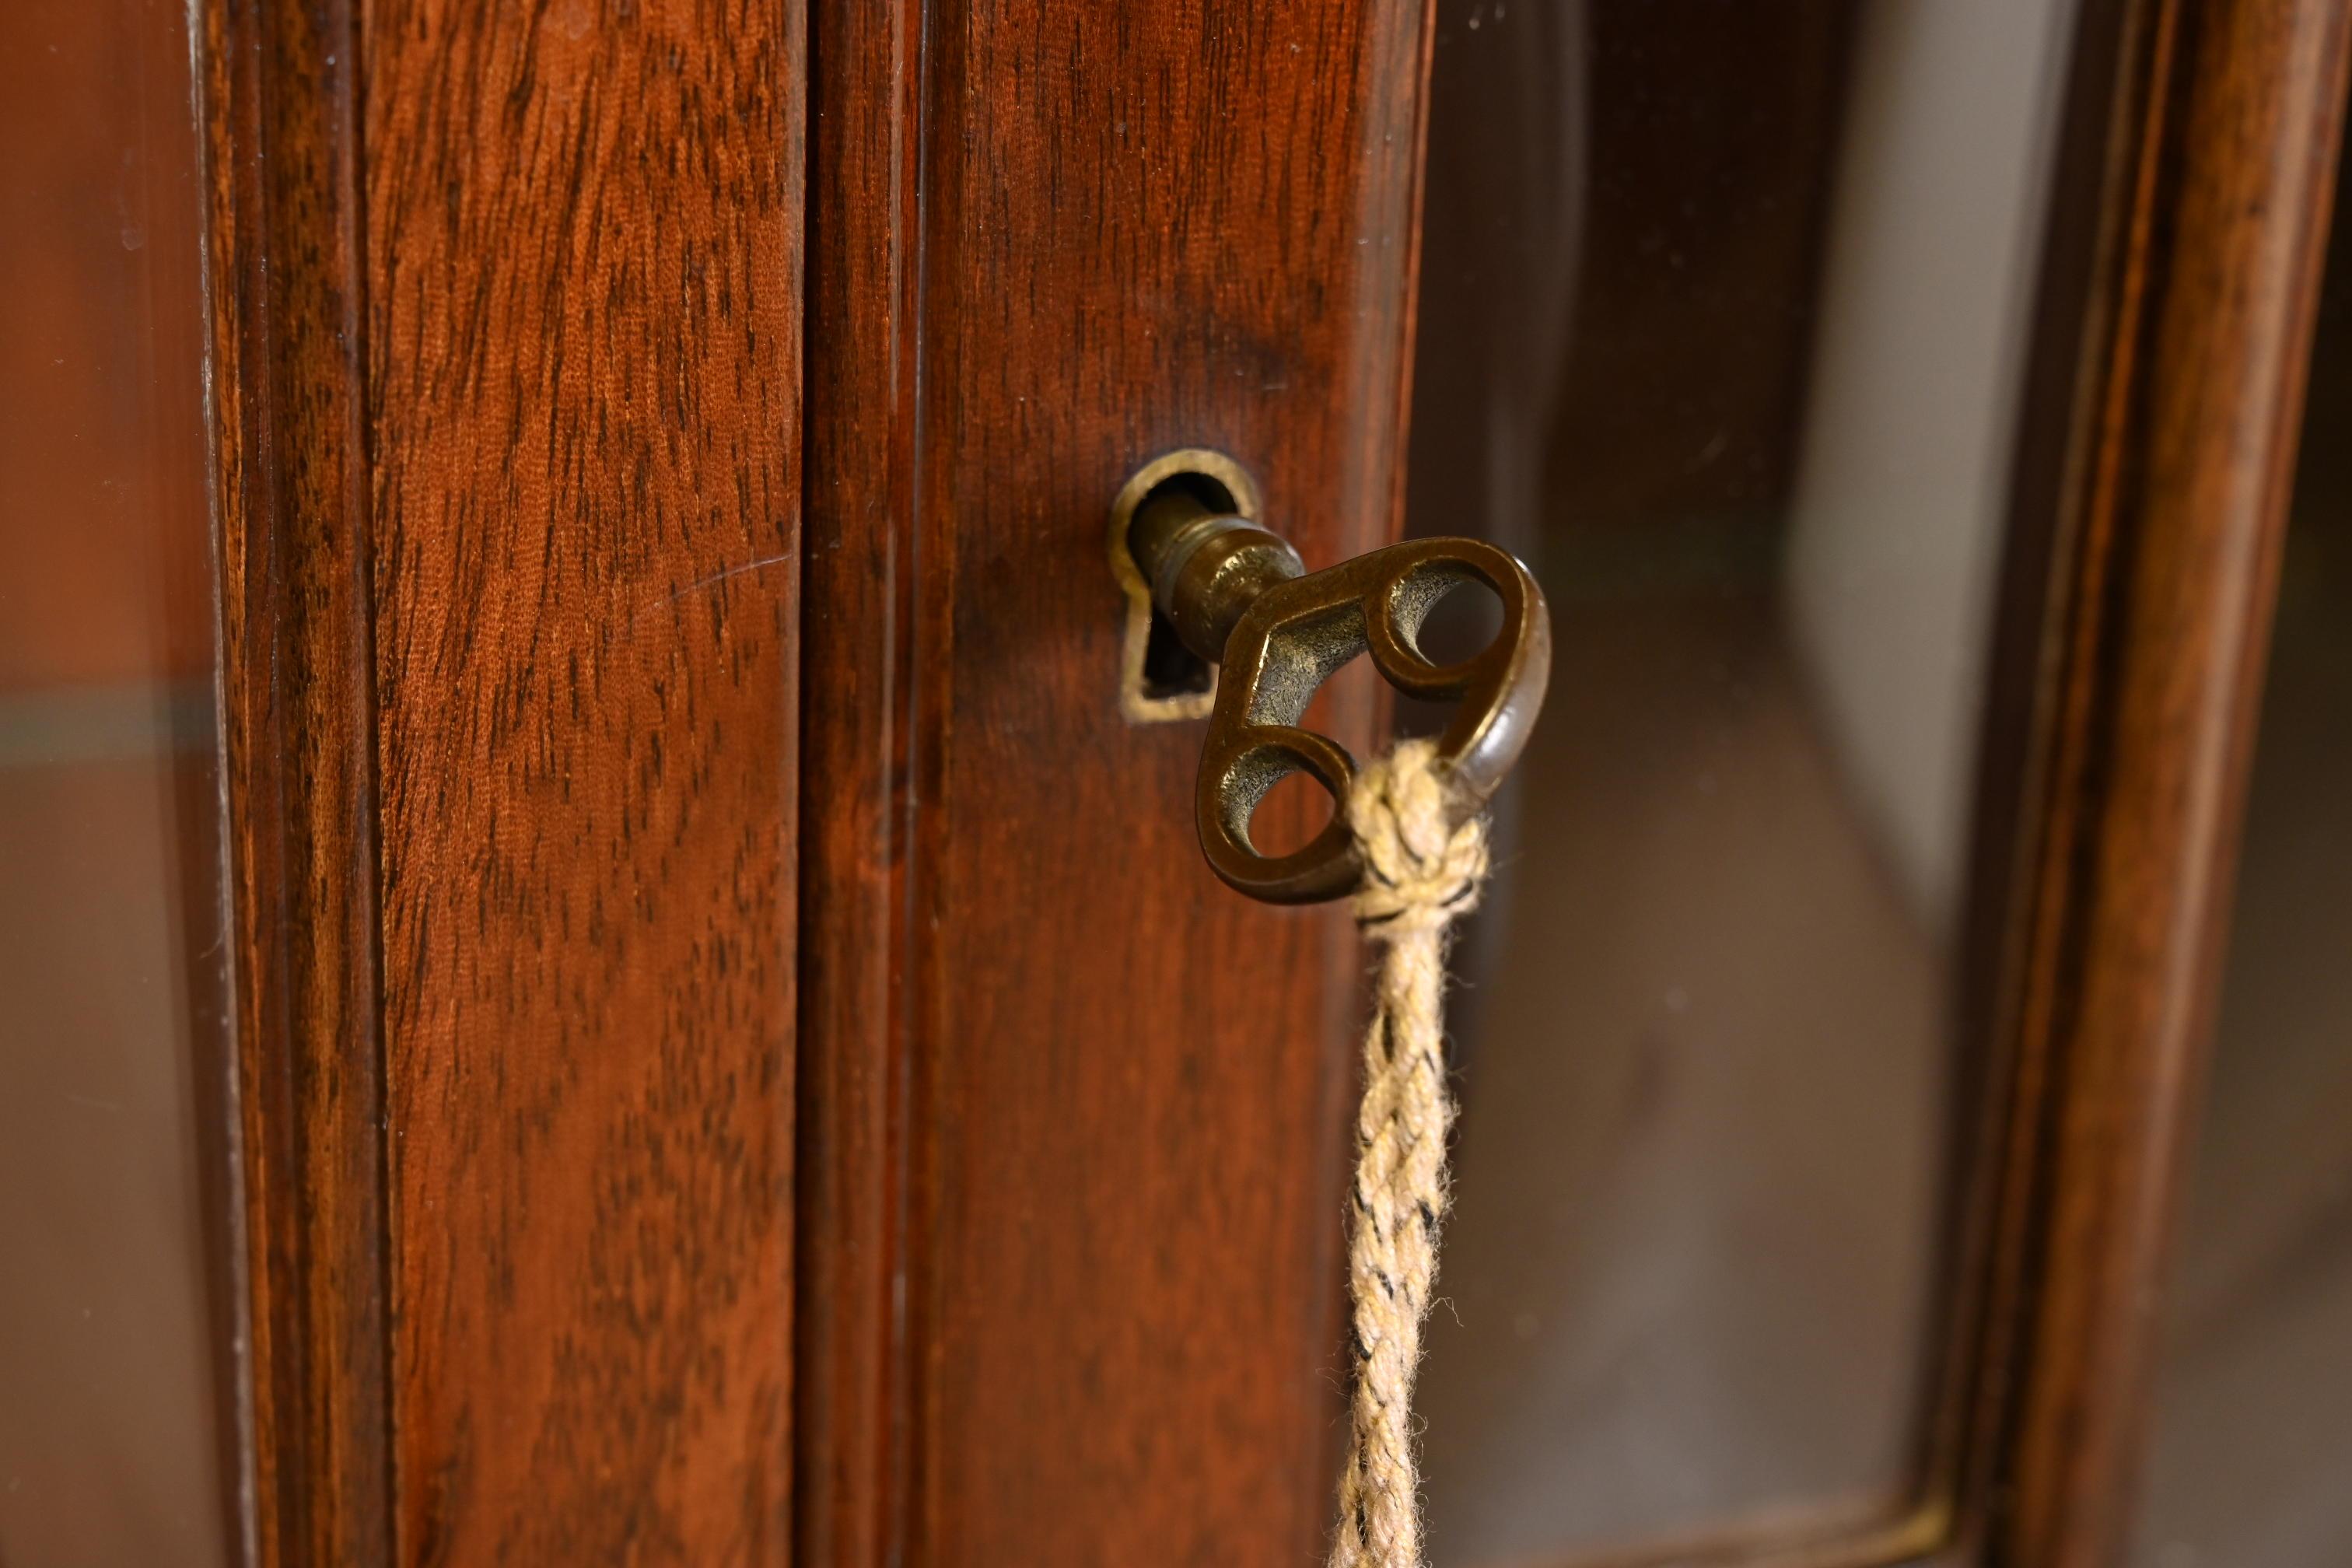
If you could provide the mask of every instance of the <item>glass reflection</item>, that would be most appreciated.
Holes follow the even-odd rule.
[[[0,1561],[11,1564],[203,1564],[225,1561],[227,1512],[215,1432],[220,1419],[199,1132],[218,1136],[222,972],[210,551],[205,449],[197,162],[186,8],[139,0],[12,0],[0,14]]]
[[[1440,5],[1409,516],[1418,532],[1478,531],[1521,552],[1546,584],[1559,638],[1549,709],[1501,811],[1503,874],[1460,961],[1456,1185],[1424,1380],[1433,1552],[1456,1563],[1546,1562],[1759,1527],[1800,1534],[1899,1514],[1917,1473],[1935,1373],[1954,1076],[1951,980],[2011,442],[2070,6],[2059,0],[1948,6],[1659,7],[1619,0],[1545,5],[1476,0]]]

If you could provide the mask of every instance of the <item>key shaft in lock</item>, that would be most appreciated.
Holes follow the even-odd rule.
[[[1306,575],[1305,563],[1289,542],[1269,530],[1234,515],[1218,512],[1179,481],[1155,489],[1136,510],[1128,536],[1129,548],[1149,585],[1151,600],[1188,649],[1209,663],[1220,665],[1232,633],[1248,609],[1267,588]]]

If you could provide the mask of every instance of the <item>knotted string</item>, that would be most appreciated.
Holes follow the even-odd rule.
[[[1484,819],[1460,821],[1430,741],[1406,741],[1358,776],[1346,808],[1365,874],[1353,910],[1365,937],[1381,947],[1374,1013],[1364,1044],[1365,1081],[1359,1120],[1360,1152],[1353,1188],[1349,1256],[1355,1374],[1351,1440],[1339,1487],[1339,1516],[1329,1568],[1423,1568],[1411,1399],[1446,1196],[1445,1142],[1452,1112],[1444,1080],[1442,1008],[1445,942],[1450,923],[1475,905],[1488,864]]]

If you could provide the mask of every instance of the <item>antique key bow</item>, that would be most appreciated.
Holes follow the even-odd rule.
[[[1129,552],[1157,607],[1189,650],[1221,668],[1194,799],[1201,844],[1213,868],[1232,888],[1264,900],[1288,903],[1326,900],[1353,892],[1363,874],[1342,812],[1304,847],[1282,856],[1262,855],[1249,840],[1249,818],[1270,788],[1289,773],[1307,772],[1343,806],[1357,771],[1354,760],[1339,743],[1299,724],[1314,692],[1336,671],[1364,652],[1391,686],[1412,698],[1460,704],[1435,744],[1455,805],[1465,816],[1480,809],[1521,752],[1546,690],[1550,661],[1548,607],[1525,565],[1498,546],[1464,537],[1419,540],[1385,547],[1309,574],[1288,542],[1251,519],[1245,480],[1219,487],[1237,503],[1231,510],[1213,506],[1184,478],[1189,469],[1235,474],[1230,461],[1213,453],[1172,453],[1131,480],[1114,519],[1113,550]],[[1500,600],[1502,628],[1482,651],[1442,666],[1423,656],[1418,640],[1430,610],[1453,589],[1475,582]]]

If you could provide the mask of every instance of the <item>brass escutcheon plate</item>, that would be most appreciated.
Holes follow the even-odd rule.
[[[1129,723],[1160,723],[1199,720],[1213,710],[1215,671],[1212,668],[1209,687],[1202,690],[1155,695],[1147,686],[1144,665],[1153,616],[1150,585],[1144,581],[1129,547],[1129,531],[1139,507],[1157,486],[1180,476],[1197,475],[1223,489],[1232,502],[1232,514],[1247,521],[1258,521],[1263,508],[1256,481],[1242,465],[1224,454],[1209,448],[1185,448],[1164,453],[1131,474],[1115,499],[1108,518],[1108,551],[1111,572],[1126,601],[1119,669],[1119,708]]]

